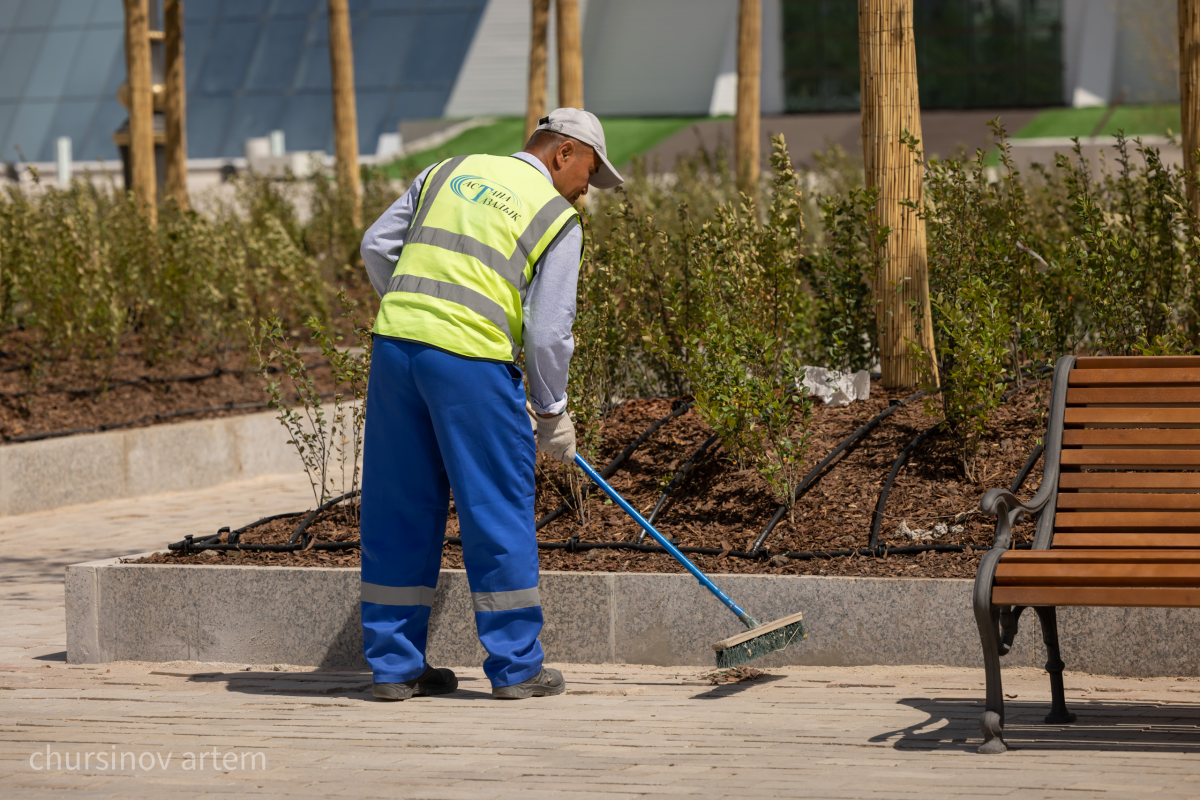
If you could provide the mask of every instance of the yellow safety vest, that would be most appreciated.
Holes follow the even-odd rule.
[[[515,157],[472,155],[445,160],[428,173],[398,262],[382,299],[374,330],[380,336],[420,342],[466,357],[506,362],[514,360],[522,345],[523,301],[539,260],[554,240],[580,221],[578,213],[537,168]]]

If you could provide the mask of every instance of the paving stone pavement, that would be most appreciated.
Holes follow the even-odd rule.
[[[619,665],[561,665],[570,684],[564,696],[516,702],[493,701],[480,668],[459,669],[461,688],[450,696],[381,704],[369,698],[370,674],[269,665],[128,662],[73,666],[63,662],[61,571],[64,564],[140,551],[183,535],[305,505],[305,483],[280,477],[198,492],[99,504],[0,520],[0,797],[9,798],[57,795],[113,797],[238,796],[399,797],[421,799],[702,797],[955,798],[1192,798],[1200,796],[1200,679],[1119,679],[1067,673],[1068,701],[1080,718],[1074,726],[1045,726],[1049,683],[1038,669],[1006,670],[1011,753],[990,757],[976,755],[983,671],[940,667],[799,667],[771,670],[756,680],[712,687],[699,669]]]

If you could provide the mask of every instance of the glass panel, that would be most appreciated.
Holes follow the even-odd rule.
[[[62,93],[79,49],[79,45],[83,35],[83,29],[70,29],[63,31],[51,31],[46,34],[44,43],[24,94],[25,98],[58,99]]]
[[[378,142],[378,135],[383,132],[395,132],[397,119],[391,114],[394,97],[394,92],[360,92],[356,92],[359,145],[359,153],[374,153]]]
[[[205,63],[195,90],[204,93],[232,92],[240,89],[243,84],[248,64],[258,36],[260,25],[257,21],[242,22],[222,22],[211,39],[208,52],[205,57]]]
[[[115,60],[119,57],[122,62],[121,72],[123,77],[123,36],[120,30],[109,28],[103,28],[84,31],[75,61],[67,78],[64,95],[76,97],[101,95],[104,90]]]
[[[229,155],[235,152],[238,156],[244,154],[244,142],[246,138],[267,136],[270,131],[279,127],[282,113],[286,98],[279,95],[265,96],[256,95],[242,97],[237,103],[225,141],[220,149],[223,154]]]
[[[184,11],[185,37],[188,31],[187,26],[194,21],[208,21],[220,17],[221,3],[217,0],[204,0],[200,2],[184,0]]]
[[[75,161],[83,160],[79,147],[87,137],[90,125],[99,104],[96,100],[62,102],[58,104],[49,127],[38,158],[44,161],[56,160],[56,141],[59,136],[69,136],[72,140],[72,156]]]
[[[1055,105],[1061,103],[1061,0],[914,0],[914,26],[921,107],[950,108]],[[783,0],[785,81],[788,111],[851,110],[859,107],[859,76],[856,3],[852,0]]]
[[[332,102],[329,93],[295,95],[291,97],[286,108],[281,127],[285,132],[288,149],[295,151],[332,151]]]
[[[268,13],[272,18],[302,16],[306,17],[326,5],[320,0],[271,0]]]
[[[66,26],[85,25],[89,20],[97,0],[60,0],[58,8],[53,19],[52,26]]]
[[[119,152],[112,140],[112,135],[127,118],[127,111],[114,99],[109,100],[101,100],[90,126],[90,130],[84,143],[74,143],[74,159],[79,160],[93,160],[98,158],[110,160],[119,158]]]
[[[223,18],[228,19],[259,18],[266,12],[269,0],[238,0],[226,3],[223,9]]]
[[[408,20],[398,17],[371,18],[371,24],[360,24],[354,33],[353,46],[355,83],[357,88],[391,88],[396,86],[412,34],[412,30],[406,30],[399,24]]]
[[[25,160],[33,161],[38,159],[44,143],[51,119],[56,107],[57,103],[25,101],[19,105],[15,118],[9,131],[7,150],[12,154],[19,148]]]
[[[210,35],[214,26],[208,22],[190,23],[185,20],[185,77],[189,92],[195,91],[202,71],[209,44]]]
[[[18,104],[14,102],[0,103],[0,162],[9,162],[16,161],[17,157],[16,153],[7,147],[6,133],[17,111]]]
[[[328,44],[325,42],[320,44],[311,44],[304,49],[296,82],[296,89],[319,90],[331,91],[331,81]]]
[[[6,29],[11,28],[20,10],[22,0],[0,0],[0,29]],[[2,135],[2,128],[0,128],[0,135]]]
[[[394,112],[397,119],[429,119],[441,117],[448,95],[446,91],[434,90],[422,90],[406,91],[402,90],[395,93]]]
[[[406,83],[444,82],[447,93],[451,90],[474,33],[479,17],[466,13],[458,12],[442,14],[422,14],[416,21],[413,41],[423,45],[410,48],[404,63],[404,78]],[[436,43],[437,57],[430,57],[430,48],[423,43]]]
[[[297,73],[297,67],[304,48],[304,37],[309,23],[305,18],[272,20],[265,24],[251,64],[245,87],[251,89],[285,90],[292,87]]]
[[[58,4],[58,0],[26,0],[16,21],[16,27],[43,27],[48,24],[53,17]]]
[[[189,98],[187,118],[189,158],[206,158],[226,156],[241,156],[241,152],[228,153],[222,152],[220,148],[226,128],[232,103],[229,97],[198,97]]]
[[[17,32],[11,33],[0,56],[0,99],[16,99],[21,97],[41,45],[46,33],[40,32]]]
[[[108,24],[120,26],[123,32],[124,13],[122,0],[96,0],[96,4],[92,12],[91,22],[93,26],[100,24]],[[185,3],[185,13],[189,5]]]

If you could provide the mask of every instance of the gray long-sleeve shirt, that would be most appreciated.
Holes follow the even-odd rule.
[[[539,263],[523,304],[523,342],[531,405],[537,413],[556,414],[564,410],[567,404],[566,390],[569,364],[574,348],[572,328],[576,312],[576,293],[582,246],[582,230],[575,226],[547,249]],[[415,212],[423,183],[432,167],[423,171],[401,197],[366,232],[361,247],[361,254],[373,287],[382,296],[393,273]],[[534,156],[521,152],[513,156],[535,166],[549,182],[552,178],[546,167]]]

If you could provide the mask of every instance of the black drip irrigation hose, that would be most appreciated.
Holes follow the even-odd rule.
[[[797,487],[794,494],[794,501],[799,500],[801,496],[825,474],[827,469],[836,457],[847,451],[893,412],[912,401],[928,395],[930,391],[922,391],[901,400],[894,402],[855,431],[832,450],[803,480]],[[782,519],[788,508],[787,504],[781,504],[751,547],[751,552],[757,552],[762,549],[769,535]]]
[[[700,457],[714,444],[719,440],[718,434],[713,434],[697,448],[678,471],[661,494],[653,510],[647,518],[648,522],[653,525],[666,502],[672,494],[678,487]],[[636,542],[642,542],[646,531],[640,531]]]
[[[883,512],[890,490],[899,471],[908,460],[912,453],[930,436],[946,422],[943,420],[918,434],[901,453],[894,463],[877,502],[873,517],[871,534],[868,545],[870,551],[878,548],[878,541],[884,516]],[[1022,385],[1009,390],[1002,395],[1001,402],[1005,402],[1026,387]],[[1019,476],[1023,482],[1034,462],[1031,455],[1031,461],[1027,461]],[[1053,367],[1042,367],[1034,372],[1030,378],[1051,371]],[[1016,381],[1014,377],[1005,380],[1009,382]],[[1035,454],[1040,456],[1040,452],[1035,449]]]
[[[314,542],[307,530],[318,514],[331,508],[341,502],[359,496],[360,490],[355,490],[329,500],[305,516],[294,531],[286,544],[280,545],[241,543],[240,538],[247,531],[265,523],[284,518],[297,516],[297,512],[287,512],[262,518],[234,531],[227,526],[219,529],[216,534],[199,538],[188,535],[181,541],[168,545],[168,550],[180,552],[185,555],[206,551],[279,552],[294,552],[302,550],[333,551],[359,549],[361,541],[333,542]],[[221,536],[226,534],[226,543],[220,543]]]
[[[116,423],[110,423],[92,427],[46,432],[13,437],[4,436],[1,440],[5,443],[15,443],[30,442],[79,434],[101,432],[133,426],[144,423],[162,421],[180,417],[211,413],[264,409],[271,407],[269,402],[235,404],[231,402],[218,406],[191,409],[168,413],[147,415],[137,419]],[[327,399],[335,396],[336,392],[320,394],[321,399]]]
[[[877,550],[879,536],[883,518],[883,511],[886,501],[898,472],[908,460],[912,453],[930,436],[945,423],[939,422],[920,433],[913,438],[894,462],[879,497],[874,513],[870,538],[867,550]]]
[[[600,471],[600,475],[607,479],[655,432],[663,425],[672,419],[685,413],[693,406],[690,401],[677,403],[670,413],[652,424],[628,446],[614,458]],[[571,504],[567,501],[563,501],[559,506],[536,522],[535,532],[556,519],[571,508]],[[585,497],[593,489],[593,484],[589,483],[581,490]]]
[[[1020,489],[1035,465],[1042,455],[1044,451],[1044,443],[1039,443],[1031,453],[1023,465],[1021,469],[1010,486],[1010,493],[1015,495]]]
[[[60,394],[67,394],[78,397],[100,394],[119,388],[130,386],[149,384],[163,384],[183,382],[197,382],[227,375],[238,375],[261,374],[264,370],[232,370],[219,367],[210,372],[191,375],[161,377],[145,376],[132,380],[109,384],[89,389],[57,389],[41,391],[7,392],[0,392],[0,397],[15,399],[31,396],[46,396]],[[317,369],[329,365],[329,361],[305,365],[305,369]],[[271,366],[264,371],[270,375],[282,371],[283,367]]]

